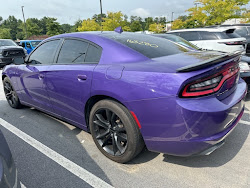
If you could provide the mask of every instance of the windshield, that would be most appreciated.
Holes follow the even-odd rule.
[[[35,47],[42,41],[31,41],[31,45],[34,47]]]
[[[103,34],[103,36],[109,38],[118,42],[144,55],[149,58],[155,58],[165,56],[167,56],[190,51],[190,50],[174,43],[161,38],[159,38],[152,36],[143,34],[125,33],[120,34],[111,32],[113,33],[107,33]]]
[[[0,46],[17,46],[17,45],[14,41],[10,40],[0,40]]]

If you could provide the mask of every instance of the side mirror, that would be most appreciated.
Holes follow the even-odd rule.
[[[18,58],[13,58],[13,64],[18,65],[25,64],[25,62],[23,58],[21,57],[16,57]]]

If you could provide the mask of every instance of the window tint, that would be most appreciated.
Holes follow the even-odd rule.
[[[66,39],[60,51],[59,57],[57,62],[61,64],[66,64],[73,63],[77,64],[78,63],[84,63],[84,61],[88,46],[88,44],[87,42],[71,39]]]
[[[102,52],[101,49],[94,46],[90,44],[88,48],[85,60],[85,62],[99,62],[101,55]]]
[[[111,39],[123,44],[132,49],[140,53],[149,58],[153,58],[165,56],[172,55],[189,51],[188,49],[169,41],[162,38],[158,38],[153,36],[140,34],[128,33],[124,33],[120,34],[111,32],[113,33],[106,34],[103,34],[103,36]]]
[[[236,33],[241,36],[247,36],[248,33],[246,27],[239,27],[241,28],[237,28],[235,31],[235,33]]]
[[[239,38],[240,36],[239,35],[235,33],[231,33],[219,32],[215,32],[216,36],[220,39],[226,39],[235,38]]]
[[[53,40],[55,41],[50,41],[43,44],[34,51],[31,55],[29,59],[29,62],[33,64],[51,64],[53,63],[53,59],[55,54],[55,52],[59,44],[60,40]]]
[[[217,36],[212,32],[200,31],[199,33],[203,41],[204,40],[218,40]]]
[[[248,33],[249,36],[250,34],[250,27],[247,27]]]
[[[189,31],[185,32],[180,32],[180,35],[178,35],[186,40],[190,41],[194,41],[201,40],[200,38],[199,40],[199,36],[198,32],[194,31]]]

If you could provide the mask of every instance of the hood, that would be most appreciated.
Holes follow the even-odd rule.
[[[24,52],[26,51],[22,48],[24,47],[16,46],[0,46],[0,53],[1,53],[6,50],[24,50]]]

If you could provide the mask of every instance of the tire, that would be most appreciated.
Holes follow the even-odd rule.
[[[144,142],[140,132],[139,128],[129,110],[121,104],[112,100],[107,99],[99,101],[95,104],[91,110],[89,122],[91,135],[94,141],[99,150],[108,158],[119,163],[125,163],[129,161],[135,157],[141,152],[144,147]]]
[[[11,107],[17,109],[22,107],[22,106],[16,92],[13,87],[9,78],[7,77],[5,77],[3,81],[3,84],[5,96],[7,100],[7,101]]]

